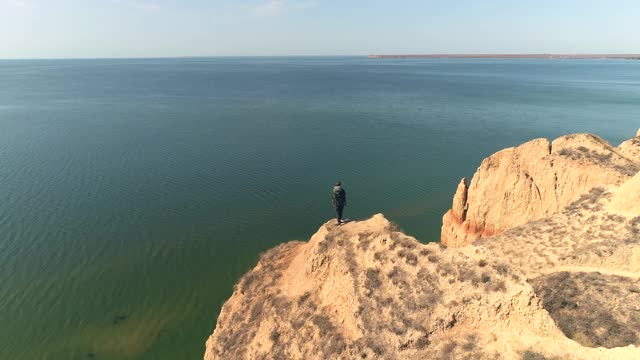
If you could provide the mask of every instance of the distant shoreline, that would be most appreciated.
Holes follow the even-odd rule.
[[[640,60],[640,54],[376,54],[372,55],[368,55],[368,58],[379,59],[418,59],[422,58],[429,59],[452,58],[467,59],[617,59]]]

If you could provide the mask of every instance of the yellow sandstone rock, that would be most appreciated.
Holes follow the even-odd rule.
[[[494,235],[532,220],[536,220],[558,212],[582,194],[597,186],[619,184],[631,178],[640,168],[640,141],[636,138],[629,140],[616,149],[602,139],[590,134],[576,134],[560,137],[551,143],[545,139],[536,139],[514,148],[509,148],[498,152],[483,161],[473,177],[466,196],[466,215],[464,219],[454,216],[455,211],[444,214],[441,236],[442,243],[448,246],[464,246],[479,238]],[[459,198],[460,186],[454,197],[453,208],[460,209]]]
[[[382,215],[337,226],[331,221],[323,225],[308,242],[292,241],[265,252],[256,267],[243,276],[220,312],[215,330],[206,343],[205,359],[628,359],[640,359],[640,187],[636,162],[623,151],[590,134],[577,134],[550,141],[539,139],[496,153],[482,162],[468,189],[464,178],[458,186],[451,209],[444,218],[449,224],[447,242],[458,247],[422,243],[400,231]]]

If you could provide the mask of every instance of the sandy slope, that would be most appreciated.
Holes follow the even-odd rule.
[[[596,188],[567,207],[561,213],[511,229],[499,236],[480,239],[473,245],[491,250],[496,256],[504,259],[525,274],[544,303],[545,307],[567,335],[584,345],[613,347],[640,343],[640,202],[636,201],[640,188],[640,173],[620,187]]]
[[[265,358],[322,359],[326,358],[471,359],[508,359],[531,358],[605,359],[640,358],[640,348],[620,347],[612,349],[584,347],[566,337],[549,314],[527,280],[528,267],[517,267],[518,262],[510,258],[501,258],[482,245],[449,250],[435,244],[424,245],[398,231],[380,214],[368,220],[337,227],[330,222],[321,227],[308,243],[294,242],[285,244],[265,254],[257,267],[242,279],[221,313],[216,330],[207,343],[206,359]],[[537,286],[544,289],[544,278],[539,278]],[[629,309],[617,307],[618,313]]]

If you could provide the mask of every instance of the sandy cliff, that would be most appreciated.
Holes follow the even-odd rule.
[[[370,219],[338,227],[329,222],[321,227],[308,243],[289,243],[272,250],[263,256],[258,266],[242,279],[232,297],[223,307],[215,332],[207,343],[206,359],[277,359],[428,358],[459,355],[471,358],[498,356],[505,353],[536,352],[535,343],[543,339],[560,348],[564,342],[571,346],[545,312],[530,286],[516,273],[512,273],[505,263],[494,258],[484,249],[447,250],[435,244],[424,245],[398,231],[380,214]],[[510,334],[518,334],[522,339],[504,343]]]
[[[206,343],[205,359],[622,359],[640,359],[640,175],[631,175],[636,166],[629,149],[613,148],[595,136],[577,135],[560,138],[550,144],[545,140],[535,140],[517,148],[504,150],[484,161],[469,188],[461,181],[454,199],[451,217],[463,224],[468,218],[498,220],[500,213],[507,217],[499,235],[483,237],[468,247],[447,247],[437,244],[423,244],[401,232],[380,213],[367,220],[335,226],[332,221],[324,224],[308,242],[288,242],[264,253],[257,266],[239,281],[231,298],[223,306],[215,331]],[[482,187],[485,180],[499,194],[518,194],[518,200],[495,201],[481,210],[472,203],[491,194]],[[553,168],[553,180],[541,176],[547,168]],[[544,200],[553,201],[556,207],[543,207]],[[583,157],[570,155],[574,149]],[[489,236],[486,226],[480,233]],[[546,156],[538,153],[546,146]],[[594,181],[606,183],[594,187]],[[575,189],[586,189],[581,195]]]
[[[616,148],[596,136],[589,134],[575,134],[561,137],[551,142],[546,139],[535,139],[519,146],[500,151],[485,159],[477,170],[468,187],[464,178],[455,193],[452,207],[443,217],[441,241],[448,246],[464,246],[479,238],[494,235],[532,220],[540,219],[558,212],[581,195],[596,186],[619,184],[627,180],[640,169],[640,138],[635,138],[625,142]]]

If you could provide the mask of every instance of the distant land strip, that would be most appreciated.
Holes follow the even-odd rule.
[[[463,58],[500,59],[625,59],[640,60],[640,54],[388,54],[386,55],[369,55],[368,58],[381,59],[413,59],[424,58],[428,59],[449,58]]]

